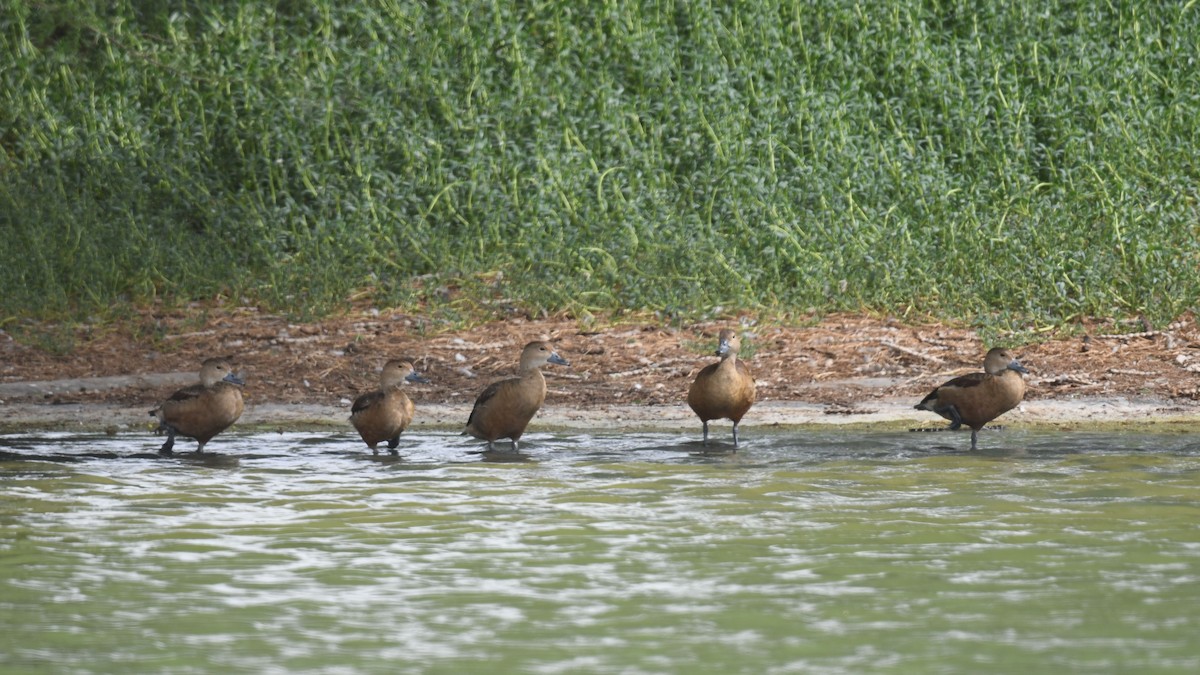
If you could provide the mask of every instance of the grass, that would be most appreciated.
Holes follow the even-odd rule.
[[[739,310],[778,315],[851,310],[947,319],[994,327],[1058,326],[1080,317],[1144,317],[1160,324],[1196,309],[1200,293],[1200,141],[1200,7],[1197,3],[895,2],[499,2],[126,2],[0,0],[0,307],[3,317],[119,314],[128,305],[226,298],[304,317],[337,312],[366,289],[379,307],[436,307],[471,321],[513,305],[529,312],[609,313],[650,310],[678,318]]]

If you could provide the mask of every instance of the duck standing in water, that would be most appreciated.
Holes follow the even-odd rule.
[[[245,383],[235,375],[229,361],[224,358],[209,358],[202,363],[200,371],[200,383],[182,388],[149,413],[159,419],[158,435],[164,432],[169,436],[158,453],[171,456],[176,435],[191,438],[198,442],[197,453],[202,454],[206,443],[235,422],[245,410],[240,386]]]
[[[708,421],[716,419],[730,419],[733,423],[733,447],[738,448],[738,426],[742,418],[754,404],[756,397],[755,381],[747,365],[737,357],[740,347],[740,338],[734,330],[725,329],[720,332],[716,355],[722,357],[719,362],[708,365],[699,372],[689,389],[687,403],[703,423],[703,443],[708,444]]]
[[[494,450],[494,441],[500,438],[510,438],[512,452],[518,452],[518,442],[525,429],[544,401],[547,389],[540,367],[548,363],[570,366],[547,342],[535,341],[525,345],[520,358],[519,377],[496,382],[487,387],[477,398],[466,425],[465,434],[487,441],[489,451]]]
[[[984,359],[984,372],[970,374],[954,378],[936,388],[916,405],[915,409],[931,411],[951,421],[949,428],[955,430],[966,424],[971,430],[971,451],[977,450],[977,433],[984,425],[1020,404],[1025,392],[1025,384],[1020,374],[1029,372],[1004,348],[992,348]]]
[[[384,365],[380,378],[380,389],[360,395],[352,404],[350,420],[368,447],[377,455],[379,443],[386,441],[390,454],[398,455],[397,448],[400,436],[413,420],[415,407],[412,401],[401,389],[405,382],[427,383],[429,381],[419,375],[410,361],[399,359],[391,359]]]

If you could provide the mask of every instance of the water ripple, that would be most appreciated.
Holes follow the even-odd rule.
[[[981,437],[988,450],[977,454],[924,433],[754,432],[740,453],[675,434],[533,434],[518,463],[480,454],[478,445],[451,434],[405,434],[400,457],[372,457],[349,433],[223,435],[211,445],[219,457],[159,459],[152,437],[56,434],[0,436],[9,459],[0,463],[0,617],[0,668],[22,670],[213,672],[417,672],[486,670],[498,672],[957,672],[1016,667],[1074,672],[1195,670],[1200,660],[1192,635],[1197,619],[1200,447],[1187,436],[1009,432]]]

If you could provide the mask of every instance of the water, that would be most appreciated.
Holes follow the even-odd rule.
[[[747,428],[742,453],[703,453],[692,435],[532,435],[522,461],[490,462],[458,435],[406,434],[400,460],[373,459],[350,433],[220,436],[208,447],[223,456],[213,461],[128,457],[157,449],[153,436],[0,435],[0,449],[23,456],[115,453],[71,463],[24,459],[0,462],[0,665],[4,672],[621,673],[729,673],[1198,672],[1200,666],[1200,443],[1191,435],[984,432],[979,454],[966,454],[967,435],[845,432],[770,432]]]

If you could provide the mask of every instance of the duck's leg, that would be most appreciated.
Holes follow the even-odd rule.
[[[518,439],[514,437],[511,440],[511,450],[514,454],[518,452]]]
[[[976,451],[977,447],[977,430],[972,427],[971,436],[971,451]]]
[[[176,432],[174,428],[167,425],[161,425],[159,428],[159,434],[164,430],[167,434],[167,439],[160,449],[158,454],[166,456],[173,454],[173,448]]]
[[[733,425],[732,435],[733,437],[733,441],[735,452],[739,445],[738,436],[738,424],[736,421]]]
[[[387,445],[388,443],[389,452],[391,455],[398,456],[398,451],[397,449],[399,442],[400,435],[398,433],[396,436],[388,440]]]
[[[198,455],[202,455],[205,454],[204,451],[205,442],[198,442],[197,453]]]
[[[707,446],[708,442],[709,429],[708,428],[708,422],[702,420],[703,428],[703,444]]]
[[[951,422],[950,426],[948,428],[951,430],[958,430],[962,425],[962,421],[961,416],[956,406],[950,405],[943,411],[949,414]]]

